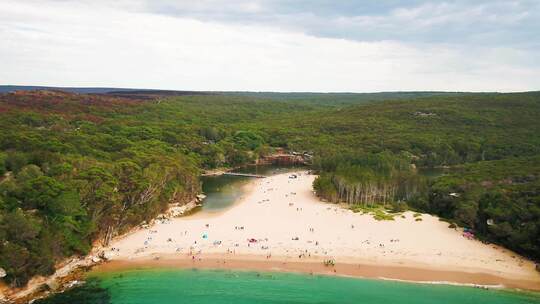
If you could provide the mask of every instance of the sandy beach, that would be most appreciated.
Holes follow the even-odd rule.
[[[142,229],[114,241],[106,251],[107,255],[112,261],[98,267],[98,271],[135,267],[189,267],[284,271],[291,271],[428,282],[453,282],[463,284],[476,284],[535,290],[540,290],[540,274],[535,269],[533,263],[508,250],[463,237],[461,231],[448,228],[448,224],[431,215],[423,214],[416,218],[412,212],[406,212],[391,221],[377,221],[370,215],[359,214],[333,204],[321,202],[312,192],[312,183],[315,177],[304,171],[296,172],[297,178],[291,178],[291,173],[281,174],[262,179],[253,179],[241,200],[229,209],[218,213],[198,213],[188,216],[159,222],[147,229]],[[323,261],[331,259],[335,261],[335,266],[324,266]]]

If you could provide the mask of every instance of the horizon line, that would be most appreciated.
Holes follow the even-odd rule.
[[[408,90],[374,91],[303,91],[274,91],[242,90],[201,90],[179,89],[167,89],[124,87],[102,86],[61,86],[39,85],[22,85],[0,84],[0,88],[12,87],[17,88],[23,88],[19,90],[25,90],[24,87],[28,87],[28,90],[61,89],[75,89],[88,90],[97,89],[106,90],[147,91],[156,91],[189,92],[212,93],[265,93],[288,94],[372,94],[395,93],[451,93],[455,94],[464,93],[487,94],[523,93],[540,92],[540,89],[521,91],[456,91],[434,90]]]

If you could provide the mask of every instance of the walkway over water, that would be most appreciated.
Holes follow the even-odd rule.
[[[253,174],[243,173],[226,172],[222,174],[224,175],[235,176],[251,177],[258,178],[266,178],[266,176]]]

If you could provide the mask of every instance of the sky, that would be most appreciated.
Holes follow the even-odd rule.
[[[176,0],[0,0],[0,84],[93,87],[110,87],[218,91],[343,92],[416,91],[496,91],[503,92],[540,90],[540,0],[467,0],[447,1],[391,0],[356,1],[350,0]]]

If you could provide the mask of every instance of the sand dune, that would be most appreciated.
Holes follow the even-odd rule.
[[[106,253],[119,264],[126,265],[149,261],[158,257],[162,260],[177,260],[179,266],[190,260],[204,267],[210,267],[216,263],[229,261],[229,267],[239,268],[244,263],[245,267],[266,269],[280,262],[286,262],[290,265],[304,263],[313,265],[310,270],[321,272],[324,259],[335,259],[337,266],[331,269],[338,274],[385,277],[399,279],[428,280],[431,275],[434,280],[441,280],[480,284],[503,284],[532,289],[540,289],[540,275],[534,268],[534,264],[514,253],[499,247],[464,238],[460,231],[448,228],[448,224],[424,213],[418,222],[411,212],[407,212],[391,221],[376,221],[372,216],[359,214],[332,204],[322,203],[312,192],[312,183],[315,177],[304,172],[298,172],[298,178],[292,180],[289,173],[253,180],[246,194],[234,207],[217,214],[201,213],[156,224],[148,229],[139,230],[114,242]],[[387,271],[375,276],[373,272],[351,271],[352,265],[365,265],[366,269],[376,267],[387,267]],[[422,279],[410,274],[412,268],[425,273]],[[289,266],[290,270],[307,271],[308,266],[296,267]],[[253,261],[258,261],[260,267],[253,267]],[[208,258],[212,263],[201,263]],[[434,272],[447,272],[447,276]]]

